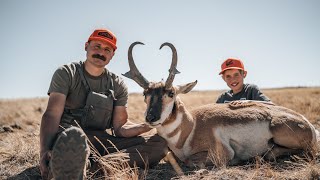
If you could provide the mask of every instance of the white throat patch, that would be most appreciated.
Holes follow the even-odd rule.
[[[169,116],[172,112],[174,104],[174,101],[172,101],[168,104],[167,105],[161,114],[161,116],[159,120],[158,121],[161,125]]]

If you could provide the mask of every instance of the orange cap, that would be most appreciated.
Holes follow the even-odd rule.
[[[106,29],[96,29],[90,36],[88,40],[88,42],[91,40],[97,40],[105,42],[109,44],[113,47],[114,51],[117,49],[117,48],[116,44],[117,40],[116,36],[110,31]]]
[[[244,65],[240,59],[230,58],[229,58],[223,62],[221,66],[221,73],[220,71],[219,75],[223,73],[225,71],[231,69],[239,69],[245,71],[244,66]]]

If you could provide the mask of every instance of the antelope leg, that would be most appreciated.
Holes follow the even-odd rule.
[[[176,160],[172,154],[172,152],[170,151],[166,154],[165,158],[168,162],[169,161],[172,166],[178,175],[180,176],[184,175],[184,174],[181,168],[178,164]]]

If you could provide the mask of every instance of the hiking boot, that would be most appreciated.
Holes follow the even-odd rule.
[[[85,178],[86,168],[86,164],[90,151],[89,147],[87,143],[87,138],[85,134],[82,129],[75,127],[71,127],[62,132],[58,137],[53,147],[52,151],[52,155],[50,163],[50,167],[53,177],[57,180],[81,180]]]

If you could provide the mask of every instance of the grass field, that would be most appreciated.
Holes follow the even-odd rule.
[[[48,98],[34,98],[32,99],[24,99],[0,100],[0,179],[40,179],[38,167],[39,159],[39,130],[41,117],[46,107]],[[190,169],[182,165],[185,172],[185,176],[177,177],[171,166],[162,160],[159,165],[151,169],[138,171],[130,170],[131,175],[126,178],[141,179],[320,179],[320,152],[318,152],[317,158],[311,161],[302,157],[293,156],[276,163],[266,162],[257,157],[253,162],[240,166],[200,169]],[[320,129],[320,87],[314,88],[293,88],[265,89],[261,90],[276,104],[289,108],[302,114],[318,129]],[[221,91],[196,91],[180,96],[188,108],[198,107],[197,106],[214,102]],[[144,103],[142,94],[130,94],[128,107],[129,119],[136,122],[142,122],[144,113],[146,106]],[[124,177],[119,174],[117,177]]]

